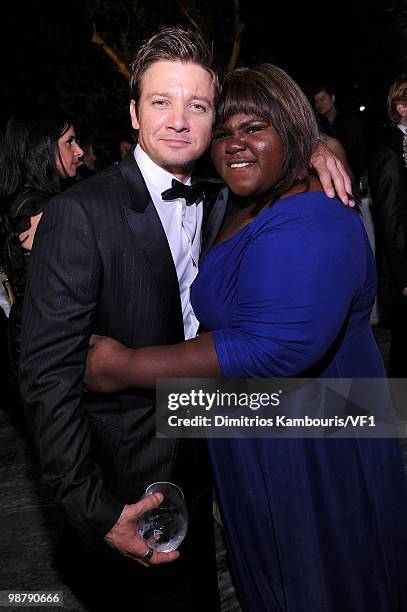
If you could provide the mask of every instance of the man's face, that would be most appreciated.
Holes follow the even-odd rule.
[[[131,150],[133,145],[127,141],[123,140],[119,142],[119,149],[120,159],[124,159],[124,158],[130,150]]]
[[[138,142],[147,155],[158,165],[183,181],[191,175],[195,161],[203,154],[210,144],[214,113],[214,84],[210,73],[197,64],[166,61],[160,61],[151,65],[142,77],[141,92],[138,108],[136,108],[134,100],[131,101],[130,110],[133,128],[138,129]]]
[[[407,104],[403,103],[399,103],[396,105],[396,109],[400,117],[400,124],[407,127]]]
[[[335,104],[335,95],[329,95],[326,91],[322,90],[314,96],[314,106],[316,111],[323,115],[328,115],[333,108]]]

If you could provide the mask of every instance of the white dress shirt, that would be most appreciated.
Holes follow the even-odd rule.
[[[203,212],[203,197],[195,204],[187,206],[184,198],[168,201],[162,201],[161,193],[171,187],[172,180],[176,177],[154,163],[138,144],[134,152],[135,159],[138,165],[158,214],[165,232],[176,270],[179,284],[185,339],[195,338],[199,323],[194,314],[190,300],[190,288],[198,272],[198,264],[201,247],[201,232]],[[191,185],[191,178],[185,184]]]

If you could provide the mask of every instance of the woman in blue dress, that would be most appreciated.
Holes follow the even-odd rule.
[[[96,338],[88,358],[89,378],[94,389],[107,392],[130,386],[153,386],[158,377],[307,377],[375,378],[386,377],[382,361],[368,322],[376,291],[375,264],[359,214],[324,195],[319,181],[311,174],[309,161],[319,133],[314,116],[305,95],[285,72],[271,64],[236,70],[226,77],[221,94],[212,148],[212,161],[236,199],[215,245],[205,258],[191,292],[195,313],[208,332],[179,345],[129,350],[113,340]],[[407,610],[407,494],[399,444],[395,439],[239,439],[210,439],[209,444],[233,572],[243,610],[251,612],[399,612]]]

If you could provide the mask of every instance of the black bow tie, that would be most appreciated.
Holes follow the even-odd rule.
[[[203,182],[199,181],[190,186],[186,185],[183,183],[173,178],[172,183],[172,187],[162,192],[161,196],[164,201],[168,201],[173,200],[180,198],[185,198],[187,205],[195,204],[203,194],[205,185]]]

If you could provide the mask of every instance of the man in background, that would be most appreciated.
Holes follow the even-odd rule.
[[[373,153],[369,167],[369,183],[372,199],[373,220],[375,224],[377,261],[379,276],[379,303],[383,323],[390,325],[391,341],[389,359],[389,377],[407,378],[407,75],[401,75],[390,88],[387,103],[390,125],[385,131],[380,144]]]
[[[332,88],[325,85],[321,85],[314,89],[314,107],[317,112],[329,121],[334,131],[334,136],[340,141],[344,148],[352,171],[356,180],[360,177],[365,169],[367,160],[365,140],[362,127],[358,119],[355,115],[337,109],[336,104],[336,96]]]

